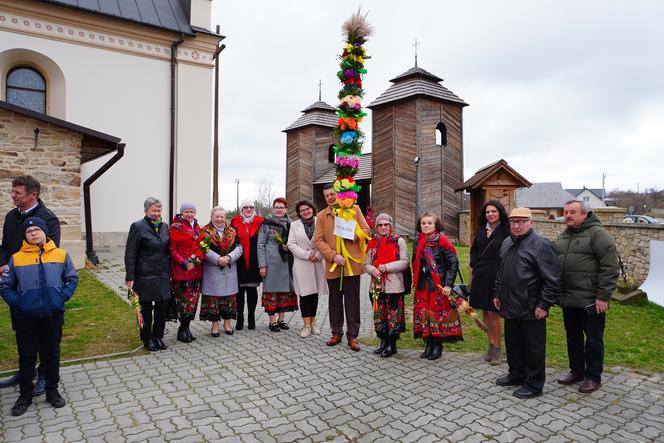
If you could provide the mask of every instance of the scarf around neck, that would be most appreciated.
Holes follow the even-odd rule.
[[[255,214],[251,218],[251,222],[245,223],[245,220],[240,213],[232,219],[231,224],[236,230],[243,249],[243,257],[245,264],[245,269],[249,269],[250,265],[251,252],[251,239],[257,235],[258,231],[264,220],[263,218]]]
[[[438,272],[433,252],[437,248],[441,247],[450,251],[456,255],[456,251],[453,245],[444,234],[437,232],[427,237],[426,235],[420,232],[418,236],[417,248],[415,258],[413,265],[413,279],[414,287],[417,287],[419,280],[419,275],[423,265],[426,267],[432,278],[433,282],[437,285],[443,286],[442,278]]]

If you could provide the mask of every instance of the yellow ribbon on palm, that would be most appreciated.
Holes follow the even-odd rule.
[[[356,223],[355,228],[355,234],[358,238],[360,243],[361,258],[357,259],[351,255],[347,249],[343,238],[339,236],[336,236],[336,253],[342,256],[345,262],[345,266],[348,268],[349,276],[354,276],[353,271],[351,266],[351,262],[362,264],[364,261],[366,254],[366,248],[367,242],[372,239],[360,228],[359,223]],[[348,221],[355,219],[356,212],[354,208],[335,208],[333,211],[336,216]],[[338,265],[334,262],[329,271],[330,272],[334,272]],[[343,278],[343,270],[341,270],[341,278]]]

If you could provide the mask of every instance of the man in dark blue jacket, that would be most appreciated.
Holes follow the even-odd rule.
[[[505,321],[505,341],[509,371],[507,375],[498,379],[496,383],[501,386],[522,386],[512,393],[519,398],[529,398],[541,395],[545,380],[546,320],[549,309],[557,301],[559,294],[559,272],[554,250],[550,242],[532,229],[532,219],[531,210],[527,208],[515,208],[509,216],[511,235],[503,241],[500,253],[500,263],[497,276],[494,304]]]
[[[78,277],[70,257],[65,251],[56,247],[54,242],[48,238],[48,227],[41,218],[31,217],[24,221],[23,230],[25,237],[22,248],[11,257],[6,271],[0,279],[0,294],[11,309],[19,357],[19,375],[20,395],[12,409],[12,415],[17,416],[24,414],[32,402],[34,385],[32,376],[38,353],[44,367],[46,399],[55,409],[65,406],[65,401],[57,390],[59,380],[60,346],[64,316],[65,302],[73,295],[78,283]]]
[[[0,245],[0,276],[7,269],[7,265],[12,255],[20,250],[24,237],[22,227],[23,222],[29,217],[38,217],[45,221],[49,232],[49,236],[58,248],[60,244],[60,224],[58,218],[51,210],[47,208],[39,197],[41,188],[40,183],[31,176],[27,175],[15,177],[12,181],[11,196],[14,208],[6,214],[2,230],[2,241]],[[34,396],[43,395],[44,391],[45,381],[40,367],[37,385],[34,391]],[[18,384],[19,373],[17,373],[8,379],[0,381],[0,388],[10,387]]]

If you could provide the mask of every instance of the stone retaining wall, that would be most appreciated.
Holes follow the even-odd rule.
[[[664,241],[664,225],[649,225],[618,223],[604,223],[606,230],[614,239],[617,249],[624,264],[627,276],[637,284],[641,284],[646,279],[649,269],[650,247],[650,240],[659,240]],[[565,223],[561,221],[535,219],[534,228],[548,239],[553,240],[565,229]],[[461,211],[459,217],[459,228],[461,244],[469,245],[470,240],[470,211]]]
[[[622,223],[607,223],[603,225],[616,243],[617,249],[623,262],[627,276],[639,285],[645,281],[649,270],[650,248],[650,240],[657,240],[664,241],[664,225],[641,225]],[[563,221],[536,220],[534,225],[536,230],[549,239],[554,239],[566,228]]]

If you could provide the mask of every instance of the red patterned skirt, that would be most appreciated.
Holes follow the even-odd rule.
[[[376,307],[377,308],[373,313],[374,326],[377,336],[382,338],[391,335],[395,335],[406,331],[405,320],[404,297],[404,293],[388,294],[379,292]]]
[[[292,291],[290,292],[262,292],[262,305],[268,315],[273,315],[277,313],[294,311],[298,309],[297,295]]]
[[[215,296],[203,295],[201,301],[201,308],[199,318],[202,321],[208,321],[217,322],[221,319],[227,320],[237,318],[237,313],[236,294],[226,296]]]
[[[201,294],[201,279],[195,280],[173,280],[171,283],[172,292],[177,304],[178,312],[181,318],[184,314],[193,318],[196,312],[199,298]]]
[[[414,334],[415,338],[438,338],[444,341],[454,341],[463,340],[460,318],[458,310],[450,305],[449,299],[438,291],[429,292],[425,290],[416,289],[414,296],[413,318],[414,322]]]

